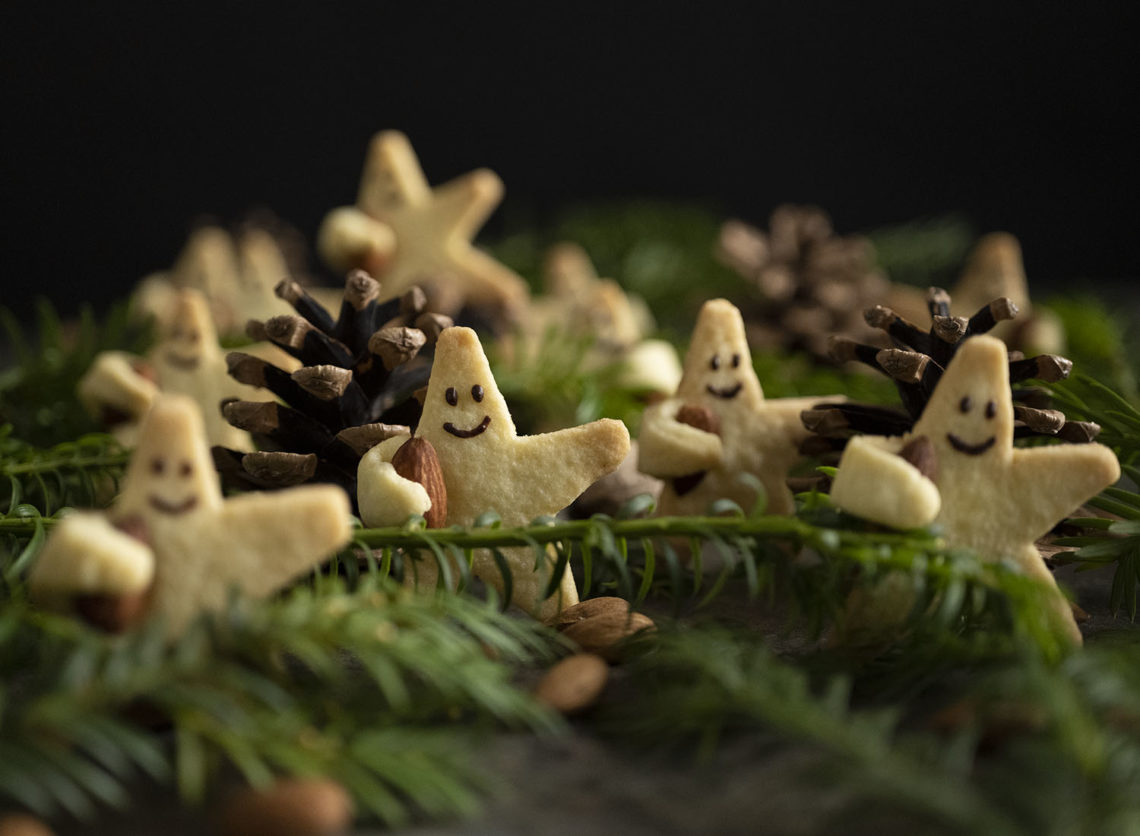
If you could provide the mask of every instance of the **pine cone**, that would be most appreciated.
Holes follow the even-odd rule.
[[[433,347],[440,331],[452,324],[450,318],[426,310],[426,299],[419,287],[413,287],[402,296],[378,303],[381,284],[359,269],[348,275],[339,317],[335,318],[297,283],[286,278],[274,290],[300,314],[273,317],[267,321],[250,320],[246,330],[253,339],[269,339],[305,364],[292,373],[243,352],[232,352],[226,357],[230,374],[239,381],[262,386],[274,392],[286,405],[233,400],[223,404],[223,413],[233,425],[251,432],[262,451],[244,454],[222,447],[214,447],[215,462],[227,485],[237,487],[280,488],[308,481],[333,482],[355,497],[356,468],[362,455],[378,442],[416,427],[422,407],[414,395],[428,383]]]
[[[812,433],[800,447],[803,452],[819,456],[842,449],[852,434],[901,435],[911,430],[926,406],[947,364],[965,338],[987,332],[1000,322],[1015,318],[1019,308],[1007,297],[997,298],[968,318],[950,316],[950,295],[944,290],[931,287],[928,292],[927,304],[932,323],[926,332],[884,306],[875,306],[863,312],[867,324],[888,334],[894,346],[886,349],[835,336],[831,338],[831,357],[838,362],[858,360],[888,375],[894,382],[902,400],[903,410],[857,403],[823,404],[803,413],[804,424]],[[1062,413],[1048,408],[1048,397],[1038,388],[1013,388],[1015,437],[1046,436],[1076,443],[1090,443],[1099,432],[1099,426],[1090,422],[1069,422]],[[1019,352],[1010,352],[1009,377],[1011,385],[1032,379],[1053,382],[1067,377],[1073,364],[1064,357],[1048,354],[1026,358]]]
[[[819,207],[782,205],[772,213],[767,234],[737,220],[723,224],[718,244],[718,256],[757,289],[757,296],[741,306],[747,323],[749,343],[755,348],[807,351],[822,360],[828,357],[828,335],[837,333],[862,338],[871,338],[857,313],[866,306],[882,300],[890,282],[875,268],[872,245],[863,236],[835,236],[829,217]]]

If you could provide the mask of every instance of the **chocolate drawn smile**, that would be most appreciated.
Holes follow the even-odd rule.
[[[447,432],[459,438],[471,438],[476,436],[485,431],[491,422],[491,417],[487,414],[479,425],[471,429],[459,429],[449,422],[443,424],[443,429]]]
[[[168,351],[165,356],[167,361],[174,366],[186,370],[192,370],[197,368],[199,364],[199,357],[184,357],[172,351]]]
[[[152,508],[161,512],[173,515],[184,513],[193,509],[197,504],[198,500],[197,496],[191,496],[180,503],[169,502],[156,495],[150,495],[148,498]]]
[[[742,383],[738,382],[734,387],[726,388],[716,388],[710,384],[706,386],[707,391],[714,396],[725,399],[730,399],[735,397],[742,389]]]
[[[985,441],[977,444],[970,444],[964,441],[952,434],[948,433],[947,438],[953,448],[959,452],[971,455],[979,455],[987,451],[995,444],[996,438],[992,436]]]

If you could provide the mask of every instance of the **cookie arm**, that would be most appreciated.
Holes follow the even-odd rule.
[[[616,469],[629,453],[631,439],[623,422],[612,419],[602,419],[587,424],[544,434],[518,437],[512,456],[512,464],[519,482],[532,482],[533,486],[522,507],[547,509],[535,513],[544,513],[567,506],[598,479]]]
[[[137,421],[150,409],[158,390],[155,384],[135,370],[135,364],[141,359],[123,351],[106,351],[98,354],[89,369],[80,380],[77,393],[80,401],[92,414],[98,414],[104,406],[114,409]]]
[[[339,488],[328,484],[299,487],[272,493],[252,493],[228,499],[224,504],[217,530],[225,532],[230,558],[244,592],[254,596],[266,596],[281,588],[294,578],[319,565],[351,540],[352,532],[351,513],[347,495]]]
[[[1100,444],[1068,444],[1014,450],[1011,471],[1015,475],[1017,494],[1021,497],[1018,507],[1026,529],[1033,538],[1044,534],[1064,516],[1074,510],[1081,504],[1120,478],[1119,463],[1110,449]]]
[[[914,466],[891,450],[875,444],[858,435],[850,440],[841,458],[831,491],[831,500],[843,510],[868,520],[899,529],[920,528],[932,522],[941,510],[941,498],[937,487]]]
[[[368,527],[383,527],[402,524],[411,515],[424,515],[433,507],[425,487],[418,482],[401,477],[390,462],[396,452],[408,439],[408,435],[399,435],[388,439],[369,450],[361,459],[357,473],[357,500],[362,521]]]
[[[717,435],[677,421],[675,416],[682,405],[678,400],[670,399],[647,409],[643,416],[639,440],[639,453],[638,468],[644,473],[660,478],[678,477],[715,467],[720,464],[723,456],[723,446],[721,438]]]

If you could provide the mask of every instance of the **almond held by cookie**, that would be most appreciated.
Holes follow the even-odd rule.
[[[505,526],[523,525],[542,515],[553,515],[568,505],[592,483],[618,466],[629,451],[629,435],[623,423],[608,418],[560,431],[530,436],[519,436],[474,330],[456,327],[444,329],[437,340],[436,354],[415,437],[427,440],[436,451],[446,488],[446,525],[470,525],[485,511],[496,511]],[[417,484],[394,473],[392,458],[408,437],[399,435],[376,446],[362,458],[358,474],[358,496],[362,520],[369,526],[401,524],[409,514],[426,514],[431,506],[426,492],[402,488]],[[545,595],[555,561],[548,555],[537,563],[534,551],[525,547],[500,550],[511,568],[511,602],[545,619],[579,600],[569,566],[561,578],[552,580],[558,589],[549,599]],[[491,552],[475,550],[473,572],[501,592],[506,582]],[[419,585],[434,585],[433,567],[421,561]]]

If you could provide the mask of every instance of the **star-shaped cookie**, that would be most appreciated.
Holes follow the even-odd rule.
[[[702,305],[684,363],[682,379],[674,396],[647,409],[643,417],[639,439],[641,471],[667,481],[658,508],[662,514],[703,514],[715,499],[729,498],[748,511],[756,501],[756,491],[741,475],[750,474],[761,481],[767,493],[767,512],[786,515],[794,510],[792,493],[785,484],[789,469],[799,457],[798,445],[807,435],[799,414],[825,398],[790,398],[766,400],[753,367],[740,311],[725,299],[713,299]],[[686,417],[691,414],[704,415],[702,421]]]
[[[836,505],[852,513],[885,524],[923,525],[933,521],[940,525],[947,544],[969,547],[986,556],[1012,560],[1025,574],[1056,586],[1033,542],[1084,501],[1120,478],[1120,466],[1112,451],[1100,444],[1064,444],[1026,448],[1013,447],[1014,417],[1005,344],[985,335],[968,338],[953,357],[910,435],[886,440],[854,439],[841,460],[831,494]],[[937,502],[911,487],[916,477],[908,465],[901,467],[897,452],[916,438],[928,438],[937,466],[932,478],[939,494]],[[1079,644],[1081,637],[1068,605],[1058,591],[1055,602],[1056,613],[1069,637]]]
[[[524,525],[540,515],[552,515],[567,506],[593,482],[616,468],[630,449],[629,433],[620,421],[605,419],[550,433],[528,436],[518,435],[506,403],[498,389],[475,331],[455,326],[441,332],[416,437],[428,440],[436,452],[446,487],[447,525],[471,525],[482,512],[496,511],[506,526]],[[369,526],[401,523],[409,513],[424,513],[426,494],[395,473],[390,461],[408,436],[383,441],[363,457],[358,472],[358,500],[362,518]],[[532,549],[502,549],[512,568],[512,602],[544,619],[579,600],[573,579],[567,567],[559,593],[545,601],[540,597],[548,584],[551,563],[536,568]],[[490,553],[475,553],[474,574],[502,591],[502,578]]]
[[[335,486],[308,486],[223,499],[196,404],[185,396],[160,396],[148,412],[118,500],[107,513],[78,513],[65,517],[52,532],[31,573],[28,587],[37,600],[61,603],[75,596],[130,596],[148,592],[151,611],[164,617],[169,636],[178,636],[200,611],[221,609],[231,586],[252,597],[267,597],[321,563],[351,539],[351,518],[347,495]]]
[[[496,174],[482,168],[433,189],[429,186],[407,136],[397,131],[385,131],[374,136],[364,167],[356,208],[341,208],[327,215],[319,235],[319,247],[325,259],[341,270],[359,266],[374,272],[390,295],[399,295],[416,283],[426,288],[434,310],[452,316],[468,305],[507,321],[517,318],[528,301],[528,290],[523,278],[471,244],[474,235],[499,202],[504,187]],[[383,230],[387,229],[394,235],[394,244]]]
[[[114,423],[113,430],[122,443],[132,444],[138,432],[138,424],[159,392],[191,396],[202,410],[207,436],[211,443],[246,451],[254,449],[249,434],[230,425],[221,413],[220,402],[230,398],[258,401],[274,400],[271,393],[238,382],[229,375],[224,353],[220,347],[206,297],[196,289],[175,290],[169,316],[160,326],[160,340],[143,363],[123,352],[105,352],[98,355],[79,385],[79,398],[94,413],[113,410],[121,420]],[[296,368],[297,362],[275,349],[274,359],[285,357],[286,368]]]

